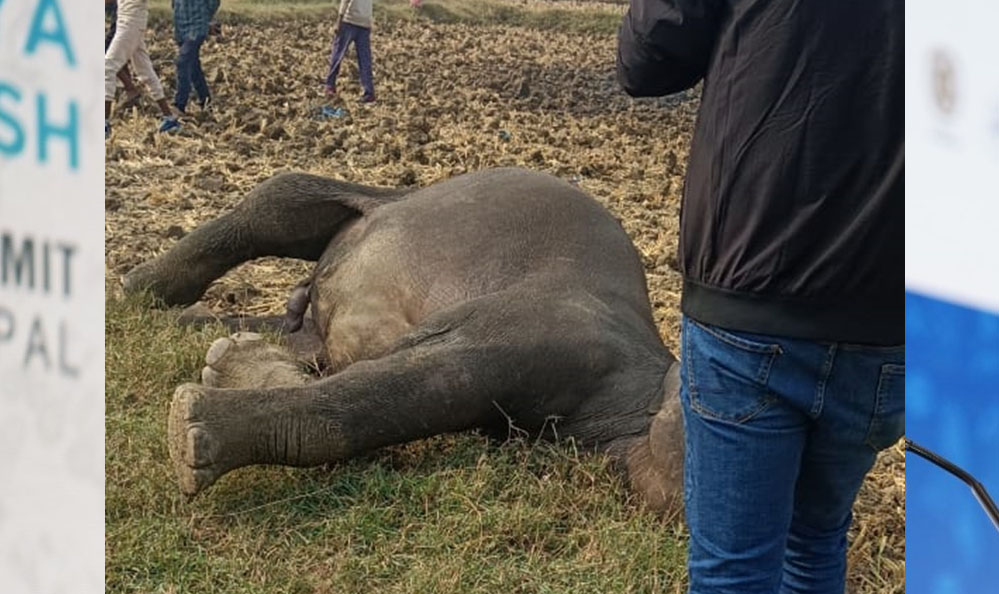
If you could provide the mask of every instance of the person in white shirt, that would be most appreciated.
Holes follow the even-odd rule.
[[[341,0],[338,16],[338,26],[332,44],[329,70],[325,82],[325,93],[327,97],[335,97],[337,93],[336,82],[341,64],[351,43],[355,45],[358,61],[359,73],[363,94],[360,100],[363,104],[375,102],[375,96],[371,63],[370,33],[373,21],[372,16],[372,0]]]
[[[152,97],[160,108],[163,117],[159,130],[163,132],[173,132],[181,126],[165,98],[164,90],[145,47],[144,37],[148,19],[148,0],[118,0],[117,5],[117,13],[115,34],[105,52],[105,137],[110,137],[110,117],[111,105],[115,95],[117,74],[126,63],[130,62],[138,78],[149,90]],[[113,0],[105,0],[106,6],[113,3]]]

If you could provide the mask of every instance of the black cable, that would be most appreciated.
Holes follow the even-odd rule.
[[[982,484],[966,471],[939,455],[915,443],[906,437],[904,441],[905,450],[910,451],[938,466],[965,482],[971,489],[974,495],[999,532],[999,509]]]

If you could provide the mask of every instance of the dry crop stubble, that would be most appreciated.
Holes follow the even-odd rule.
[[[193,113],[178,136],[153,135],[155,111],[148,101],[137,111],[118,115],[113,139],[108,143],[106,173],[106,251],[109,279],[169,247],[184,233],[235,204],[253,186],[279,170],[301,170],[372,185],[427,185],[460,173],[493,166],[516,165],[547,171],[577,184],[609,208],[622,223],[643,257],[656,319],[665,343],[678,351],[680,278],[676,261],[679,202],[697,102],[696,92],[661,100],[632,101],[619,90],[613,78],[614,36],[607,34],[392,19],[379,23],[372,36],[378,104],[363,107],[354,101],[360,94],[353,52],[349,54],[339,83],[346,117],[320,120],[313,117],[324,100],[317,94],[326,68],[331,24],[314,18],[240,21],[226,26],[224,43],[210,42],[202,50],[206,73],[218,99],[213,114]],[[850,560],[852,588],[858,592],[895,592],[904,590],[904,464],[901,450],[894,447],[881,456],[858,501]],[[281,311],[289,289],[309,272],[306,263],[267,259],[239,267],[211,287],[204,300],[215,310],[264,313]],[[161,78],[172,81],[174,49],[169,23],[155,20],[147,40]],[[589,11],[604,4],[553,1],[559,8]]]

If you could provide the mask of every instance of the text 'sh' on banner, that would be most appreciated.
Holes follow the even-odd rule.
[[[103,66],[99,52],[103,13],[97,3],[72,0],[0,0],[0,591],[9,594],[52,592],[96,593],[104,590],[104,497],[103,304],[104,288],[102,195],[104,158],[101,122]]]

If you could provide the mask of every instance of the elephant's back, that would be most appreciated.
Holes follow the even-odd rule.
[[[323,309],[376,295],[394,295],[392,303],[405,310],[405,318],[414,323],[436,311],[481,296],[509,290],[528,299],[543,299],[547,296],[582,291],[605,302],[608,306],[637,312],[651,321],[643,269],[637,251],[616,219],[605,208],[577,188],[550,175],[519,169],[495,169],[464,175],[413,192],[403,200],[382,206],[367,214],[352,231],[332,245],[320,263],[317,278],[327,302],[318,305]]]
[[[497,280],[509,280],[531,273],[567,269],[616,276],[624,270],[642,278],[640,261],[632,243],[618,221],[601,205],[579,189],[551,175],[516,168],[503,168],[467,174],[417,191],[404,200],[385,207],[373,217],[372,224],[390,228],[411,253],[438,262],[451,262],[458,268],[476,271],[479,276],[495,276]]]
[[[462,224],[477,227],[495,227],[501,224],[515,224],[523,236],[547,229],[551,232],[562,230],[569,232],[578,227],[619,226],[610,214],[597,202],[577,187],[549,174],[518,168],[497,168],[465,174],[415,191],[404,200],[392,205],[385,215],[396,216],[392,211],[406,212],[409,217],[454,231]]]

